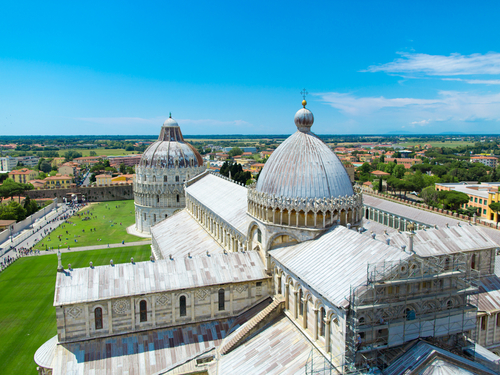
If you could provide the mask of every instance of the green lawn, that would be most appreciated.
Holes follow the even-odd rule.
[[[62,247],[73,247],[99,245],[105,245],[109,243],[118,243],[123,241],[128,242],[146,240],[143,238],[134,236],[127,233],[125,228],[135,223],[134,206],[134,200],[124,200],[122,201],[116,201],[95,203],[88,206],[80,212],[80,217],[74,216],[69,220],[74,224],[64,224],[60,226],[42,241],[38,243],[35,247],[41,250],[45,250],[46,246],[56,248],[59,244]],[[83,220],[86,218],[92,218],[89,220]],[[61,234],[61,240],[57,237]]]
[[[81,153],[83,157],[88,156],[90,156],[90,152],[93,151],[96,153],[96,156],[104,155],[108,156],[125,155],[134,154],[138,154],[142,152],[136,151],[125,151],[125,149],[107,149],[103,148],[85,149],[75,148],[77,149],[68,149],[60,150],[59,153],[62,157],[66,151],[75,151]]]
[[[447,147],[470,146],[474,146],[475,142],[459,141],[447,141],[443,142],[439,141],[431,141],[427,142],[409,142],[401,143],[398,145],[405,147],[410,147],[420,144],[423,148],[425,144],[429,144],[433,147]]]
[[[37,349],[46,341],[57,333],[56,328],[55,308],[53,306],[57,261],[56,255],[45,255],[41,256],[21,258],[0,274],[0,363],[2,363],[1,374],[37,374],[33,357]],[[94,265],[108,265],[111,258],[116,263],[129,262],[131,256],[137,261],[149,260],[151,254],[149,245],[70,253],[62,255],[63,264],[67,268],[67,263],[71,263],[73,267],[86,267],[91,260]]]

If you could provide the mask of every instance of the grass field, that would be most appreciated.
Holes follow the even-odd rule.
[[[88,156],[90,156],[90,152],[92,151],[96,152],[97,157],[98,156],[103,155],[109,156],[122,155],[137,154],[142,152],[134,151],[125,151],[125,149],[107,149],[101,148],[87,149],[83,149],[78,148],[74,149],[64,149],[59,151],[60,156],[64,156],[65,151],[75,151],[81,153],[83,157]]]
[[[125,228],[135,223],[134,206],[134,200],[125,200],[121,201],[116,201],[95,203],[88,206],[80,212],[80,217],[74,216],[69,220],[74,224],[64,224],[60,226],[47,237],[34,247],[43,251],[47,247],[52,247],[57,248],[58,244],[62,247],[76,247],[83,246],[104,245],[110,243],[128,242],[146,240],[143,238],[134,236],[127,233]],[[57,237],[61,234],[61,240]],[[92,218],[89,220],[83,220],[87,218]]]
[[[423,148],[424,144],[429,144],[433,147],[447,147],[470,146],[474,146],[474,142],[460,141],[447,141],[443,142],[437,141],[431,141],[427,142],[410,142],[400,143],[399,145],[406,147],[410,147],[414,146],[418,144],[422,146]]]
[[[56,323],[55,310],[53,306],[57,261],[56,255],[45,255],[41,256],[21,258],[0,274],[0,363],[2,363],[1,374],[37,374],[33,357],[37,349],[46,341],[56,334]],[[116,263],[129,262],[131,256],[137,261],[148,260],[151,254],[149,245],[70,253],[62,255],[63,264],[67,268],[67,263],[71,263],[72,267],[88,267],[90,260],[95,265],[108,265],[111,258]]]

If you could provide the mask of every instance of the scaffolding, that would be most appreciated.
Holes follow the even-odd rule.
[[[367,264],[367,283],[351,289],[346,320],[346,352],[345,369],[376,368],[383,369],[389,365],[393,359],[403,353],[405,344],[419,338],[432,337],[437,344],[441,342],[446,349],[458,352],[464,345],[464,337],[475,337],[479,272],[469,267],[466,253],[457,253],[446,257],[433,257],[421,258],[413,256],[399,261]]]

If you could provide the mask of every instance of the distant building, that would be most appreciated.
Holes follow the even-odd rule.
[[[473,163],[481,163],[485,165],[490,167],[495,168],[497,167],[497,158],[492,156],[472,156],[469,160]]]
[[[17,161],[18,159],[18,164],[21,164],[27,167],[32,168],[38,165],[40,158],[36,156],[23,156],[21,157],[16,157]]]
[[[9,172],[13,170],[17,165],[18,163],[17,159],[10,156],[5,156],[7,157],[0,157],[0,171]]]
[[[252,154],[257,152],[257,151],[256,147],[238,147],[244,152],[251,152]],[[228,152],[232,150],[232,149],[236,147],[226,147],[222,149],[224,152]]]
[[[15,182],[22,183],[27,183],[31,180],[35,179],[39,172],[25,168],[22,169],[18,170],[14,170],[9,173],[9,177],[13,179]]]
[[[126,166],[134,166],[138,164],[139,164],[140,160],[141,160],[142,154],[134,154],[136,155],[120,156],[108,156],[108,158],[107,158],[112,166],[117,166],[119,167],[122,163]]]
[[[111,185],[111,182],[112,176],[108,174],[100,174],[95,176],[96,178],[96,186],[107,186]]]
[[[51,166],[59,167],[59,166],[65,162],[65,158],[63,157],[56,157],[52,159]]]
[[[459,183],[436,183],[435,187],[437,191],[448,191],[452,190],[461,192],[467,194],[469,197],[469,203],[462,205],[462,208],[473,207],[477,209],[477,215],[488,220],[498,221],[498,215],[489,208],[489,204],[500,201],[500,192],[499,194],[500,182],[495,182],[491,183],[486,182],[486,183],[477,184]]]
[[[56,176],[51,176],[44,179],[45,182],[46,180],[46,188],[70,188],[72,185],[73,178],[70,176],[66,175],[56,174]]]
[[[104,155],[100,155],[102,156],[95,156],[79,157],[72,160],[80,165],[93,165],[98,163],[100,159],[106,159],[108,158]]]
[[[77,176],[78,173],[81,169],[78,163],[72,162],[68,162],[59,166],[58,171],[59,174],[64,175],[68,175]]]
[[[387,163],[392,162],[396,162],[397,164],[401,164],[407,169],[412,168],[410,167],[416,164],[421,164],[422,162],[422,160],[417,158],[385,158],[385,162]]]

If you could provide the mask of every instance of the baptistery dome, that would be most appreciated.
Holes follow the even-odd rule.
[[[185,207],[184,182],[194,177],[205,170],[202,157],[194,147],[184,141],[179,125],[173,118],[169,117],[163,124],[158,140],[150,145],[146,150],[137,166],[134,184],[134,194],[136,217],[136,228],[138,232],[150,233],[150,228],[171,215]]]
[[[201,156],[198,152],[192,145],[185,143],[178,123],[170,117],[163,124],[158,140],[149,146],[144,153],[139,164],[141,167],[152,168],[160,167],[173,168],[200,167],[204,164]]]
[[[353,195],[354,193],[351,181],[345,168],[334,152],[320,139],[310,131],[314,118],[312,113],[304,107],[297,112],[294,119],[298,131],[284,141],[272,154],[261,171],[256,187],[256,191],[278,196],[294,198],[333,198]]]

